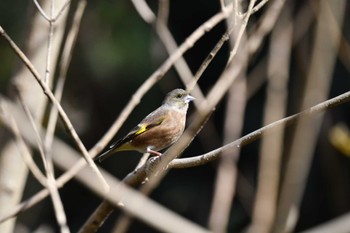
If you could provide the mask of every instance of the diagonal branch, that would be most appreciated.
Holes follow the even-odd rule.
[[[298,119],[305,116],[311,116],[316,114],[321,113],[327,110],[350,101],[350,91],[343,94],[337,96],[312,107],[301,112],[282,119],[274,122],[259,129],[241,138],[214,150],[204,154],[192,157],[173,160],[169,165],[169,168],[174,168],[181,169],[194,167],[201,166],[217,159],[222,153],[227,151],[231,151],[251,143],[259,139],[263,134],[267,134],[273,129],[282,125],[286,125],[294,123]]]
[[[99,171],[97,167],[91,158],[87,150],[80,139],[72,124],[67,115],[63,109],[61,105],[57,100],[47,84],[44,81],[33,65],[23,52],[19,48],[0,25],[0,33],[5,39],[9,44],[14,51],[24,63],[37,81],[44,93],[58,110],[61,117],[67,129],[71,135],[74,141],[80,150],[83,154],[86,161],[89,165],[94,171],[102,183],[104,189],[107,191],[109,190],[109,186]]]
[[[174,62],[196,43],[201,37],[225,18],[230,11],[226,12],[220,12],[213,16],[205,22],[190,35],[185,42],[180,45],[177,51],[170,56],[138,89],[127,105],[105,135],[101,138],[89,152],[94,158],[107,144],[119,129],[130,113],[139,102],[142,97],[152,86],[154,84],[161,79],[166,72],[170,69]],[[43,189],[27,200],[23,202],[6,214],[0,217],[0,222],[1,222],[16,215],[20,212],[24,211],[30,208],[48,196],[48,189]],[[57,179],[57,185],[62,186],[74,177],[86,164],[83,158],[78,161],[71,167],[65,167],[66,172]],[[135,180],[138,180],[137,176],[133,176]],[[0,26],[0,35],[3,30]],[[55,158],[57,163],[60,158]]]

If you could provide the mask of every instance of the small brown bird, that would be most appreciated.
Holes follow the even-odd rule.
[[[184,131],[186,120],[186,116],[189,104],[194,98],[182,89],[175,89],[167,94],[161,106],[148,115],[124,137],[114,143],[112,143],[107,151],[95,158],[100,162],[115,152],[124,151],[137,151],[141,153],[149,153],[158,156],[162,155],[159,151],[168,147],[177,141]]]

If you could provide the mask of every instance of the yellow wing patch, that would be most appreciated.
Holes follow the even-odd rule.
[[[109,147],[115,151],[117,151],[133,149],[133,146],[129,144],[134,138],[143,133],[146,132],[152,128],[157,126],[161,124],[164,120],[166,118],[162,117],[160,118],[159,118],[151,124],[145,123],[140,124],[133,128],[133,131],[132,129],[130,133],[123,138],[117,141]]]
[[[344,154],[348,156],[350,156],[350,132],[348,128],[344,124],[340,123],[339,123],[333,127],[330,132],[329,136],[331,144],[338,150]]]
[[[162,118],[157,119],[157,121],[151,123],[147,123],[139,124],[138,126],[139,128],[135,133],[134,132],[135,136],[141,134],[154,127],[159,125],[164,121],[164,117],[160,117]]]
[[[144,124],[142,125],[138,125],[139,127],[139,129],[133,134],[137,135],[141,134],[147,130],[147,126],[149,125]]]

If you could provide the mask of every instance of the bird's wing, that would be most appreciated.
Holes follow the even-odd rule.
[[[164,121],[165,117],[158,117],[157,119],[150,122],[147,122],[143,121],[132,129],[125,137],[111,144],[110,147],[111,149],[114,148],[118,147],[123,144],[133,139],[139,135],[149,130],[150,129],[160,125],[163,121]]]
[[[146,117],[142,122],[135,127],[123,138],[111,144],[108,150],[102,154],[94,158],[100,162],[104,160],[106,158],[110,156],[113,151],[125,143],[133,139],[137,136],[149,130],[150,129],[160,125],[164,121],[165,117],[160,117],[156,118],[156,120],[151,121],[148,123],[144,121],[148,118]]]

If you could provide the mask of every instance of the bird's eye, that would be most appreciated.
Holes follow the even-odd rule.
[[[175,97],[179,99],[182,97],[182,94],[177,94]]]

